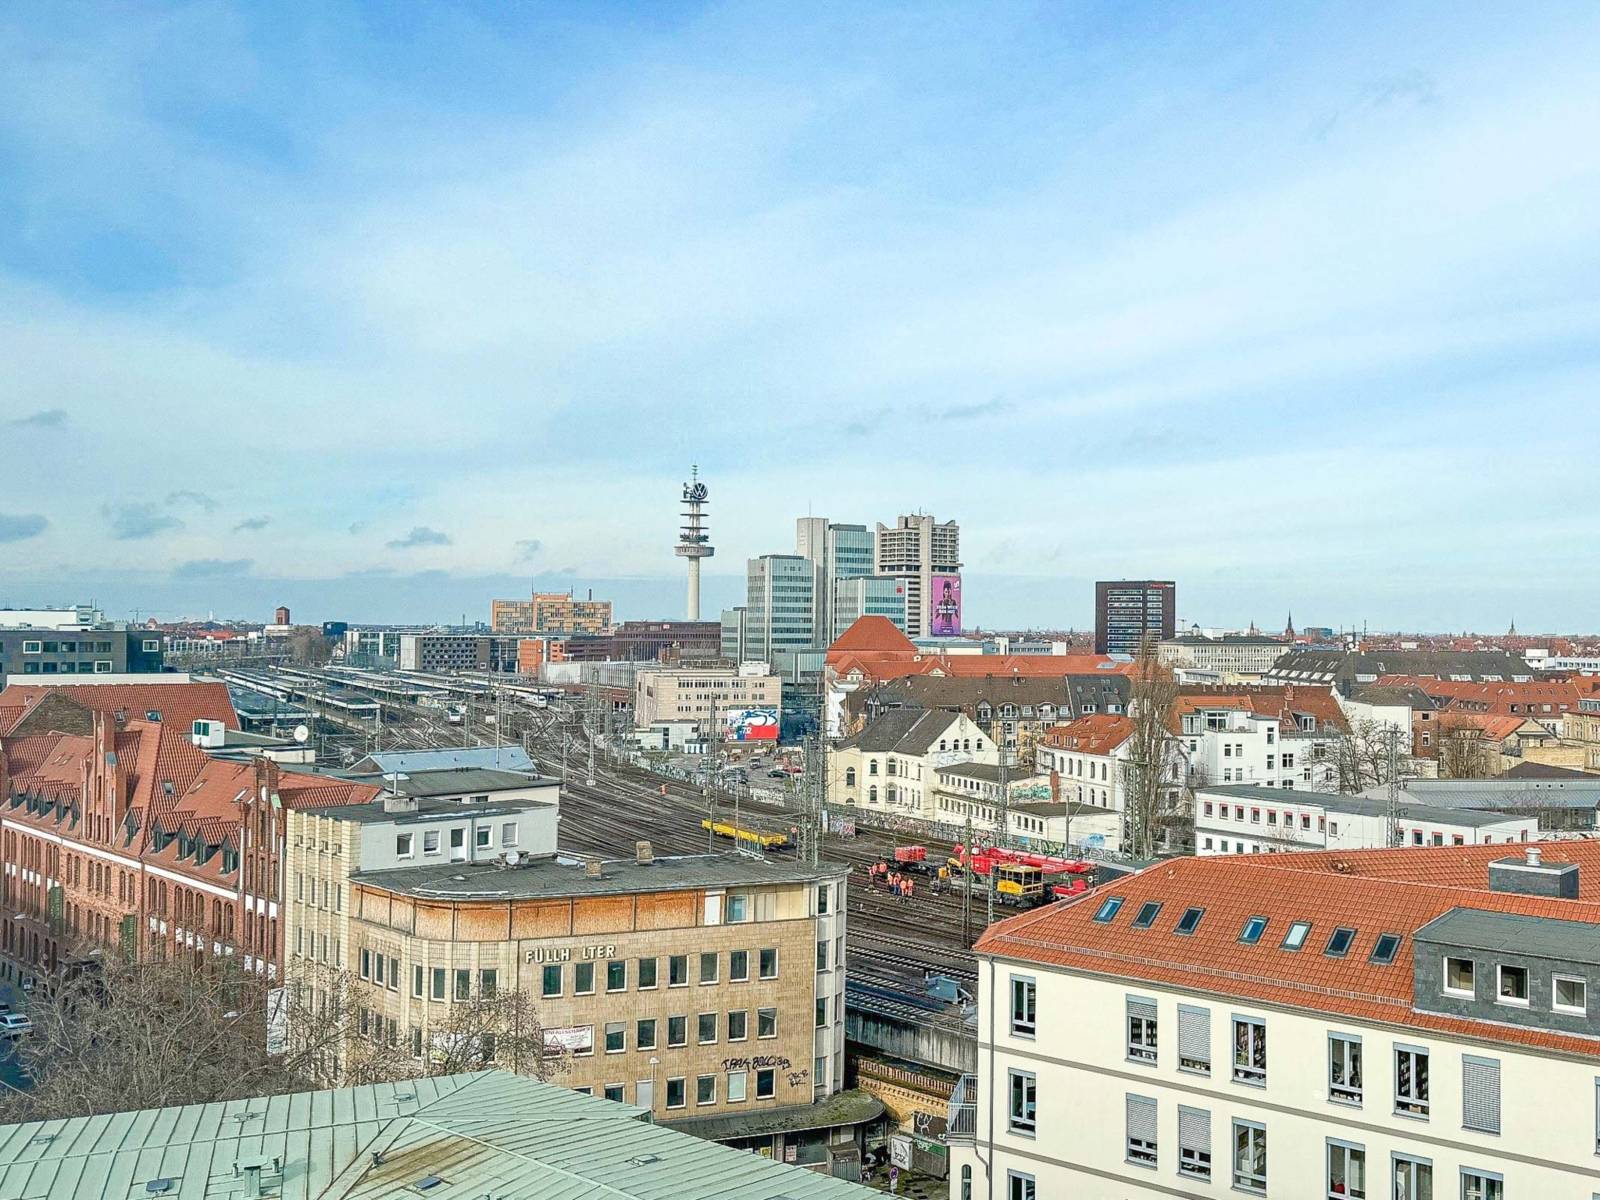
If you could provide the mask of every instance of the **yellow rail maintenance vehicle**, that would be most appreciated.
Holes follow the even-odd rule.
[[[995,867],[996,879],[995,890],[1000,903],[1020,908],[1033,908],[1046,899],[1042,871],[1036,866],[1020,864],[1000,864]]]
[[[790,845],[789,834],[782,832],[773,832],[754,828],[746,824],[736,824],[730,820],[714,820],[707,818],[702,820],[701,827],[719,837],[731,839],[740,847],[770,851],[785,849]]]

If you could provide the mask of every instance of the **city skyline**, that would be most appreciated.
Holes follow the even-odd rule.
[[[974,625],[1088,627],[1095,578],[1175,578],[1181,618],[1275,629],[1290,608],[1317,622],[1392,628],[1569,631],[1595,626],[1600,567],[1579,553],[1588,522],[1579,499],[1504,484],[1508,472],[1581,480],[1600,430],[1595,185],[1600,159],[1589,96],[1600,82],[1600,34],[1581,6],[1539,5],[1509,29],[1494,9],[1295,12],[1129,8],[767,12],[742,6],[549,14],[487,6],[427,12],[356,6],[281,23],[263,8],[15,10],[0,19],[0,394],[9,489],[0,501],[0,603],[98,602],[117,612],[267,614],[276,603],[338,619],[481,619],[508,579],[630,593],[618,616],[681,616],[683,575],[670,553],[678,490],[695,461],[709,483],[721,574],[706,574],[704,614],[737,598],[744,558],[787,548],[796,515],[871,523],[918,509],[962,522],[966,612]]]

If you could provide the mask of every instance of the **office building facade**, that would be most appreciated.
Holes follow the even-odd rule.
[[[1099,654],[1123,654],[1137,657],[1147,644],[1174,639],[1176,618],[1175,585],[1172,581],[1098,581],[1095,586],[1095,652]]]
[[[815,597],[818,580],[813,561],[798,555],[775,554],[750,559],[747,566],[746,627],[746,656],[771,662],[783,651],[800,651],[814,648],[817,639]]]
[[[160,632],[125,627],[68,627],[64,629],[28,628],[0,628],[0,682],[43,682],[63,676],[148,674],[164,671],[166,641]]]

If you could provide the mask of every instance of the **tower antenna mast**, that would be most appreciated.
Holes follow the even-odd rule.
[[[688,621],[698,621],[700,617],[700,590],[701,560],[715,554],[710,542],[705,511],[707,505],[708,487],[698,479],[698,466],[692,468],[691,480],[683,485],[681,499],[684,510],[675,554],[688,560],[688,574],[686,615]]]

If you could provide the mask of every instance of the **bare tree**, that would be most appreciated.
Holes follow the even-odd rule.
[[[1341,736],[1337,748],[1337,783],[1339,792],[1349,794],[1389,783],[1392,774],[1401,779],[1414,777],[1419,773],[1410,750],[1410,732],[1405,730],[1396,731],[1392,725],[1367,718],[1352,723],[1348,731]],[[1393,764],[1391,769],[1391,733],[1396,733],[1398,740],[1394,747]]]
[[[1135,858],[1149,858],[1164,841],[1169,841],[1180,809],[1177,800],[1182,791],[1181,783],[1170,778],[1174,757],[1172,723],[1179,689],[1171,670],[1159,664],[1153,644],[1146,644],[1139,658],[1132,685],[1129,713],[1133,726],[1129,739],[1129,754],[1122,767],[1127,852]]]
[[[1440,778],[1468,779],[1490,778],[1497,774],[1498,754],[1485,743],[1482,729],[1469,722],[1451,718],[1448,713],[1441,713],[1434,729],[1434,743]]]
[[[444,1075],[480,1069],[490,1064],[547,1082],[571,1070],[570,1053],[547,1036],[533,1001],[524,991],[509,991],[457,1001],[447,1006],[441,1022],[407,1031],[403,1040],[388,1019],[369,1020],[350,1045],[341,1082],[348,1085],[406,1078]]]
[[[297,627],[288,635],[286,646],[289,659],[295,666],[323,666],[331,659],[332,650],[327,640],[323,636],[320,630],[310,627]]]
[[[0,1098],[0,1121],[67,1118],[130,1109],[210,1102],[314,1087],[321,1064],[333,1061],[346,1032],[346,1019],[356,990],[334,972],[320,991],[321,1006],[309,1008],[272,983],[238,969],[232,960],[198,966],[188,957],[137,963],[107,955],[82,959],[62,976],[45,981],[33,994],[27,1011],[33,1027],[19,1039],[15,1055],[31,1086]]]

